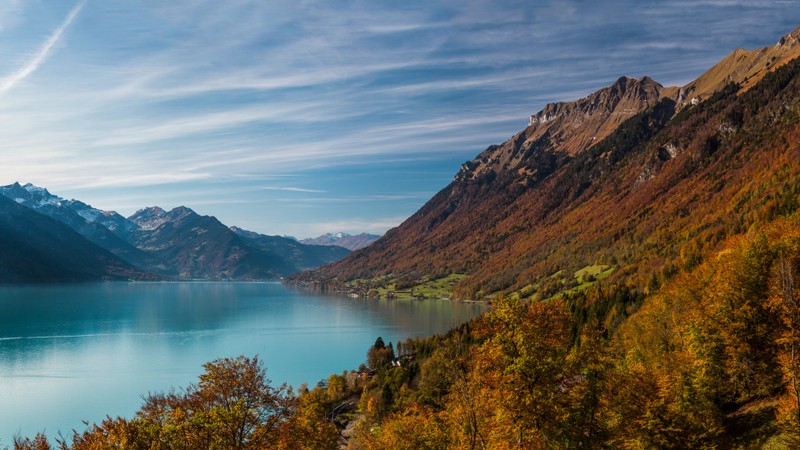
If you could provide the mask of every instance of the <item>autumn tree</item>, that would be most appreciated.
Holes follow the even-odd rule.
[[[571,334],[572,324],[568,311],[559,300],[527,304],[515,299],[500,297],[493,302],[495,308],[485,317],[486,327],[481,331],[487,339],[474,353],[476,374],[489,398],[482,406],[493,409],[492,426],[482,432],[492,441],[504,443],[505,448],[553,448],[561,445],[563,422],[568,415],[565,403],[564,389],[575,374],[571,371],[566,359],[571,347]]]
[[[800,255],[800,247],[797,240],[781,243],[774,266],[770,303],[780,317],[782,324],[782,330],[777,342],[780,348],[778,359],[780,364],[786,393],[782,396],[777,414],[778,424],[787,440],[793,447],[800,446],[800,291],[798,259]]]
[[[52,448],[46,437],[43,433],[37,433],[33,439],[16,436],[13,439],[14,450],[51,450]]]
[[[438,413],[428,407],[415,403],[402,411],[389,416],[384,420],[379,428],[372,428],[368,426],[363,426],[358,429],[352,447],[361,450],[382,450],[386,449],[409,450],[444,450],[452,448],[448,439],[447,425]]]
[[[339,438],[339,433],[336,427],[328,420],[326,406],[331,399],[328,390],[317,388],[295,399],[294,404],[294,412],[291,416],[281,427],[279,439],[274,447],[280,450],[303,450],[307,449],[324,450],[334,450],[338,448]]]
[[[122,448],[130,450],[141,450],[175,448],[188,448],[179,446],[177,442],[170,443],[165,441],[152,439],[152,429],[145,428],[142,423],[136,420],[128,420],[121,418],[114,418],[108,417],[98,424],[94,423],[81,433],[73,429],[71,436],[71,443],[66,439],[58,439],[59,450],[109,450]]]
[[[734,402],[745,401],[753,397],[769,395],[780,383],[779,373],[773,369],[777,366],[775,341],[778,322],[768,306],[770,268],[773,264],[774,252],[766,234],[760,233],[735,244],[727,251],[721,252],[712,266],[713,273],[705,289],[702,311],[709,315],[697,324],[705,329],[704,348],[711,349],[715,345],[719,345],[723,374],[720,392],[723,401]]]
[[[391,366],[395,356],[391,342],[387,347],[382,338],[378,337],[374,345],[368,350],[367,357],[367,365],[371,368],[377,370],[383,370]]]
[[[62,450],[98,450],[122,448],[159,450],[164,449],[260,449],[272,445],[279,438],[281,427],[293,414],[293,397],[284,386],[273,388],[258,357],[250,358],[240,356],[236,358],[222,358],[204,365],[205,372],[200,376],[198,384],[189,386],[185,391],[150,395],[145,399],[145,403],[132,420],[108,418],[99,424],[94,424],[82,433],[73,432],[71,447],[67,442],[59,442]]]

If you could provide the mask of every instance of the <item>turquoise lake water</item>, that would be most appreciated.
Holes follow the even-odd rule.
[[[356,299],[315,295],[288,288],[278,283],[101,283],[63,286],[0,287],[0,449],[10,444],[14,433],[30,436],[42,430],[52,439],[60,430],[66,435],[73,427],[83,431],[82,420],[99,421],[107,415],[129,417],[140,407],[142,395],[188,385],[202,372],[202,364],[217,358],[260,355],[274,384],[288,383],[296,387],[305,381],[312,385],[331,374],[357,368],[378,335],[387,342],[440,333],[483,312],[485,306],[436,300],[417,301]]]

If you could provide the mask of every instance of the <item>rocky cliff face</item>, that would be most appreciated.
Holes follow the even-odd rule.
[[[532,169],[524,167],[525,160],[538,150],[547,150],[552,153],[574,156],[588,149],[608,136],[626,120],[652,107],[662,98],[670,98],[676,101],[679,107],[698,103],[724,88],[728,83],[739,83],[743,92],[749,89],[767,74],[800,56],[800,27],[780,39],[774,46],[753,50],[737,49],[696,79],[682,87],[665,87],[646,76],[640,79],[622,77],[613,84],[576,101],[552,103],[530,117],[529,126],[503,145],[490,147],[473,161],[464,165],[458,178],[466,179],[479,177],[490,171],[518,170],[522,175]]]
[[[620,77],[614,84],[577,101],[552,103],[530,118],[529,126],[502,145],[490,147],[471,162],[465,164],[456,179],[477,179],[491,172],[516,171],[522,176],[535,176],[544,169],[561,159],[579,154],[606,137],[625,120],[654,106],[667,92],[663,86],[648,77],[638,78]],[[550,157],[533,166],[529,164],[532,158],[537,161],[536,154],[547,153]]]

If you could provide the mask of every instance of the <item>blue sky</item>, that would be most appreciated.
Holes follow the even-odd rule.
[[[684,84],[739,46],[750,49],[774,44],[780,36],[800,26],[800,0],[776,1],[698,0],[674,1],[378,1],[140,0],[2,0],[0,10],[0,183],[31,182],[62,196],[127,215],[144,206],[188,206],[202,214],[215,215],[225,223],[264,233],[307,237],[329,232],[381,232],[400,223],[451,181],[460,164],[525,127],[529,116],[549,102],[579,98],[624,76],[649,75],[666,86]]]

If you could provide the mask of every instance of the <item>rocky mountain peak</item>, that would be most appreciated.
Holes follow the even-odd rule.
[[[184,221],[184,220],[197,218],[202,217],[193,210],[187,207],[183,206],[179,206],[166,213],[165,217],[167,221],[174,222]],[[216,221],[217,219],[212,216],[211,218]],[[209,216],[201,216],[207,218]]]
[[[157,228],[164,223],[177,221],[196,214],[193,210],[185,206],[181,206],[174,208],[168,212],[162,208],[157,206],[142,208],[127,219],[135,223],[144,230],[152,230]]]
[[[51,195],[47,189],[33,185],[32,183],[27,183],[22,187],[29,192],[34,193],[38,193],[44,195]]]
[[[12,194],[16,195],[17,197],[22,196],[27,197],[31,194],[21,186],[19,182],[15,182],[14,184],[0,187],[5,195],[11,199]]]
[[[127,219],[136,224],[144,230],[151,230],[156,228],[167,221],[166,215],[166,211],[156,205],[152,207],[147,207],[139,210]]]
[[[602,115],[613,113],[622,100],[635,103],[640,103],[646,106],[651,106],[660,99],[663,86],[646,76],[639,79],[622,76],[610,86],[599,90],[586,97],[573,102],[561,102],[547,104],[544,109],[531,116],[529,126],[534,126],[551,123],[557,119],[569,116],[584,115],[588,116],[595,115]],[[627,104],[622,111],[615,111],[619,113],[629,112],[634,109],[639,110],[638,105]],[[570,123],[575,124],[574,120]]]
[[[134,214],[144,214],[157,216],[165,214],[165,210],[158,206],[154,206],[150,207],[146,207],[139,210]]]
[[[480,178],[491,173],[516,172],[522,180],[538,179],[558,164],[557,160],[577,155],[585,151],[614,131],[622,122],[654,106],[667,94],[668,90],[648,76],[637,78],[622,76],[610,85],[575,101],[548,104],[540,111],[530,117],[529,126],[504,144],[490,147],[474,160],[465,164],[454,179],[459,180]]]
[[[622,76],[610,87],[609,91],[610,95],[622,96],[631,89],[636,89],[640,83],[645,83],[644,79],[640,80],[630,77],[626,76]],[[653,81],[649,79],[649,77],[648,80]]]
[[[173,209],[166,214],[173,217],[183,217],[187,215],[193,215],[197,213],[193,211],[193,210],[187,207],[183,206],[179,206]]]
[[[781,38],[776,45],[776,47],[781,48],[794,47],[800,45],[800,26],[798,28],[786,35]]]
[[[22,185],[17,182],[14,184],[0,187],[0,193],[22,205],[32,208],[39,208],[48,205],[56,206],[60,207],[65,200],[63,198],[50,194],[48,190],[29,183]]]

